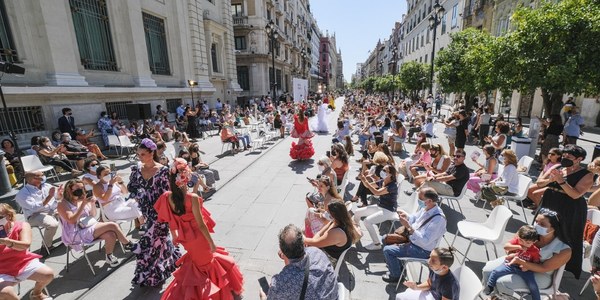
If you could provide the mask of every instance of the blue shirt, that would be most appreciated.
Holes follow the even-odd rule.
[[[182,117],[184,116],[185,108],[186,107],[182,106],[183,105],[177,107],[176,112],[178,117]]]
[[[579,114],[575,114],[577,115],[571,115],[565,124],[564,129],[567,136],[577,137],[581,136],[580,135],[581,126],[584,125],[584,121],[583,117]]]
[[[338,300],[338,293],[337,278],[329,260],[325,254],[319,249],[315,247],[305,247],[305,257],[300,259],[290,260],[289,264],[284,267],[280,273],[273,276],[267,297],[268,300],[281,299],[299,299],[304,279],[306,260],[306,254],[310,259],[309,274],[307,287],[305,295],[305,299]]]
[[[409,236],[410,242],[426,251],[430,251],[435,248],[446,231],[446,219],[444,214],[440,207],[437,205],[430,210],[420,209],[414,214],[409,216],[409,224],[415,231]],[[424,222],[432,216],[437,214],[442,215],[433,217],[426,225],[422,226]]]
[[[398,190],[398,186],[397,182],[390,182],[386,187],[388,193],[380,196],[378,206],[393,212],[395,212],[397,207]],[[378,185],[382,184],[378,181]]]

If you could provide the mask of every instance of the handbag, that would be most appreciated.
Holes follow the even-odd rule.
[[[405,226],[402,226],[397,229],[391,234],[386,235],[383,241],[384,245],[401,244],[408,243],[410,234],[406,228]],[[421,228],[427,224],[432,219],[437,216],[441,216],[441,214],[436,214],[425,220],[418,228],[414,229],[417,230]]]
[[[99,222],[93,217],[88,215],[89,216],[81,217],[79,220],[77,224],[81,229],[84,229],[93,226]]]
[[[300,300],[304,300],[307,288],[309,275],[310,261],[308,254],[306,254],[306,261],[304,274],[304,278],[300,296]]]

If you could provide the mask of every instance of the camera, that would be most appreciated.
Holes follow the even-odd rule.
[[[192,174],[190,181],[187,183],[188,187],[192,188],[193,187],[196,185],[199,179],[199,175],[195,174]]]

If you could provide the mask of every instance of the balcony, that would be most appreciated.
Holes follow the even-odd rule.
[[[245,27],[249,26],[248,21],[248,16],[233,16],[233,26],[236,27]]]

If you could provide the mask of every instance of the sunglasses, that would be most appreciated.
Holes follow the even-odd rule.
[[[454,155],[455,158],[465,157],[463,155]]]

